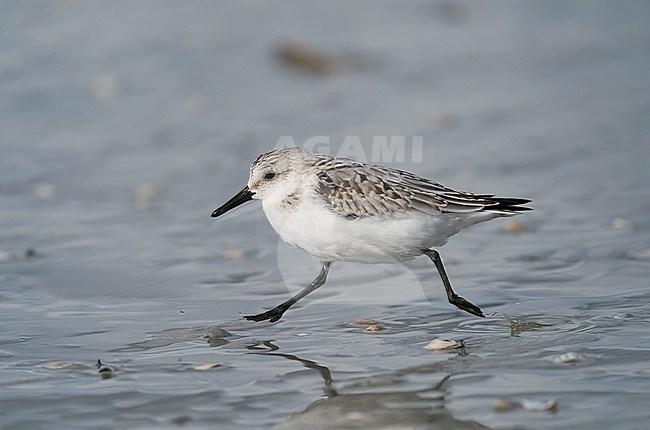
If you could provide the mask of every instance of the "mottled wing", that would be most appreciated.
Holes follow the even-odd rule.
[[[455,190],[405,171],[374,165],[368,165],[340,159],[331,159],[320,162],[322,170],[318,173],[319,183],[318,191],[331,209],[335,212],[349,218],[358,218],[372,216],[382,216],[413,211],[434,215],[446,212],[465,213],[489,210],[506,214],[527,209],[515,206],[528,202],[522,199],[507,199],[495,198],[491,195],[479,195]]]
[[[319,174],[319,191],[328,206],[335,212],[350,218],[387,215],[392,213],[403,212],[413,209],[413,205],[417,206],[419,202],[416,193],[399,184],[399,177],[391,178],[385,175],[392,172],[383,172],[365,165],[346,166],[326,169]],[[420,208],[426,211],[437,211],[435,205],[425,204]]]

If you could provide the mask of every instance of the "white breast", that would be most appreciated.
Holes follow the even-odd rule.
[[[421,249],[444,245],[449,237],[464,227],[486,219],[484,215],[478,219],[477,214],[442,214],[434,216],[417,212],[402,213],[386,218],[370,217],[354,219],[348,219],[329,210],[318,195],[302,195],[299,201],[289,207],[280,200],[268,199],[263,201],[264,211],[269,221],[282,240],[290,246],[300,248],[323,261],[344,261],[366,263],[391,263],[412,259],[422,254]]]

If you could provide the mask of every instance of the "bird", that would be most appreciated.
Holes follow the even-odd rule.
[[[485,317],[481,309],[455,292],[444,267],[438,248],[446,244],[449,238],[465,228],[477,223],[500,217],[512,216],[532,209],[526,205],[530,199],[495,197],[491,194],[477,194],[456,190],[406,171],[381,165],[358,162],[351,159],[314,153],[300,147],[288,147],[271,150],[257,157],[251,165],[248,183],[240,192],[213,211],[211,217],[216,218],[253,199],[261,200],[264,213],[274,230],[288,246],[304,250],[321,261],[321,270],[312,283],[291,298],[270,310],[257,314],[244,316],[246,320],[277,322],[290,307],[326,283],[330,268],[334,262],[351,262],[371,264],[404,262],[423,255],[428,257],[437,269],[450,304],[478,317]]]

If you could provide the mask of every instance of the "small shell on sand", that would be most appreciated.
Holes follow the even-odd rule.
[[[511,409],[515,407],[515,403],[514,405],[508,398],[502,397],[498,399],[497,399],[494,405],[494,407],[495,411],[499,412],[503,412]]]
[[[510,220],[506,223],[505,228],[505,232],[509,234],[515,235],[523,233],[525,231],[525,227],[521,222],[514,220]]]
[[[240,248],[231,248],[224,250],[222,253],[223,258],[227,260],[233,260],[238,261],[243,259],[245,255],[244,249]]]
[[[110,367],[106,366],[99,369],[98,371],[101,377],[101,379],[110,379],[115,377],[116,375],[115,370]]]
[[[55,184],[45,183],[41,183],[36,185],[33,191],[35,197],[44,200],[48,200],[52,199],[56,197],[57,190]]]
[[[522,399],[521,405],[525,410],[530,411],[546,411],[557,412],[557,402],[555,399],[551,399],[545,402],[541,401],[532,400],[526,399]]]
[[[150,210],[152,206],[157,197],[158,192],[155,186],[151,184],[143,183],[134,188],[134,195],[137,209],[141,211],[145,211]]]
[[[54,370],[62,369],[71,366],[72,364],[71,362],[59,361],[54,361],[56,362],[51,362],[44,365],[43,367],[47,369]]]
[[[373,320],[369,320],[361,319],[359,320],[354,320],[351,324],[358,326],[366,326],[365,330],[363,331],[370,332],[378,332],[384,330],[384,327],[382,326],[377,322]]]
[[[334,68],[336,61],[333,55],[332,55],[312,46],[298,42],[287,42],[278,47],[275,52],[275,57],[284,64],[295,69],[315,74],[325,74],[331,72]]]
[[[206,364],[198,365],[193,367],[194,370],[204,371],[220,367],[223,365],[216,363],[208,363]]]
[[[98,359],[96,366],[100,375],[102,379],[110,379],[115,377],[116,373],[114,369],[110,366],[104,365],[101,361],[101,359]]]
[[[428,344],[423,348],[431,350],[442,350],[455,349],[460,348],[465,346],[463,341],[446,340],[440,339],[434,339]]]
[[[577,353],[573,352],[569,352],[564,354],[563,354],[553,359],[554,364],[555,363],[561,364],[568,363],[577,363],[584,360],[584,357]]]
[[[119,94],[120,90],[120,83],[117,77],[112,75],[101,75],[96,77],[93,86],[93,92],[96,99],[102,101],[108,101],[114,99]]]
[[[627,230],[631,228],[632,227],[632,223],[628,220],[621,218],[616,218],[612,220],[612,228],[615,230]]]

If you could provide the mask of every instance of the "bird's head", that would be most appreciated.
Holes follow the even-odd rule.
[[[259,156],[251,165],[249,178],[247,186],[236,195],[212,213],[212,217],[217,217],[238,206],[253,199],[263,200],[273,197],[280,198],[299,187],[302,175],[308,163],[317,158],[313,153],[301,148],[294,147],[273,150]]]

